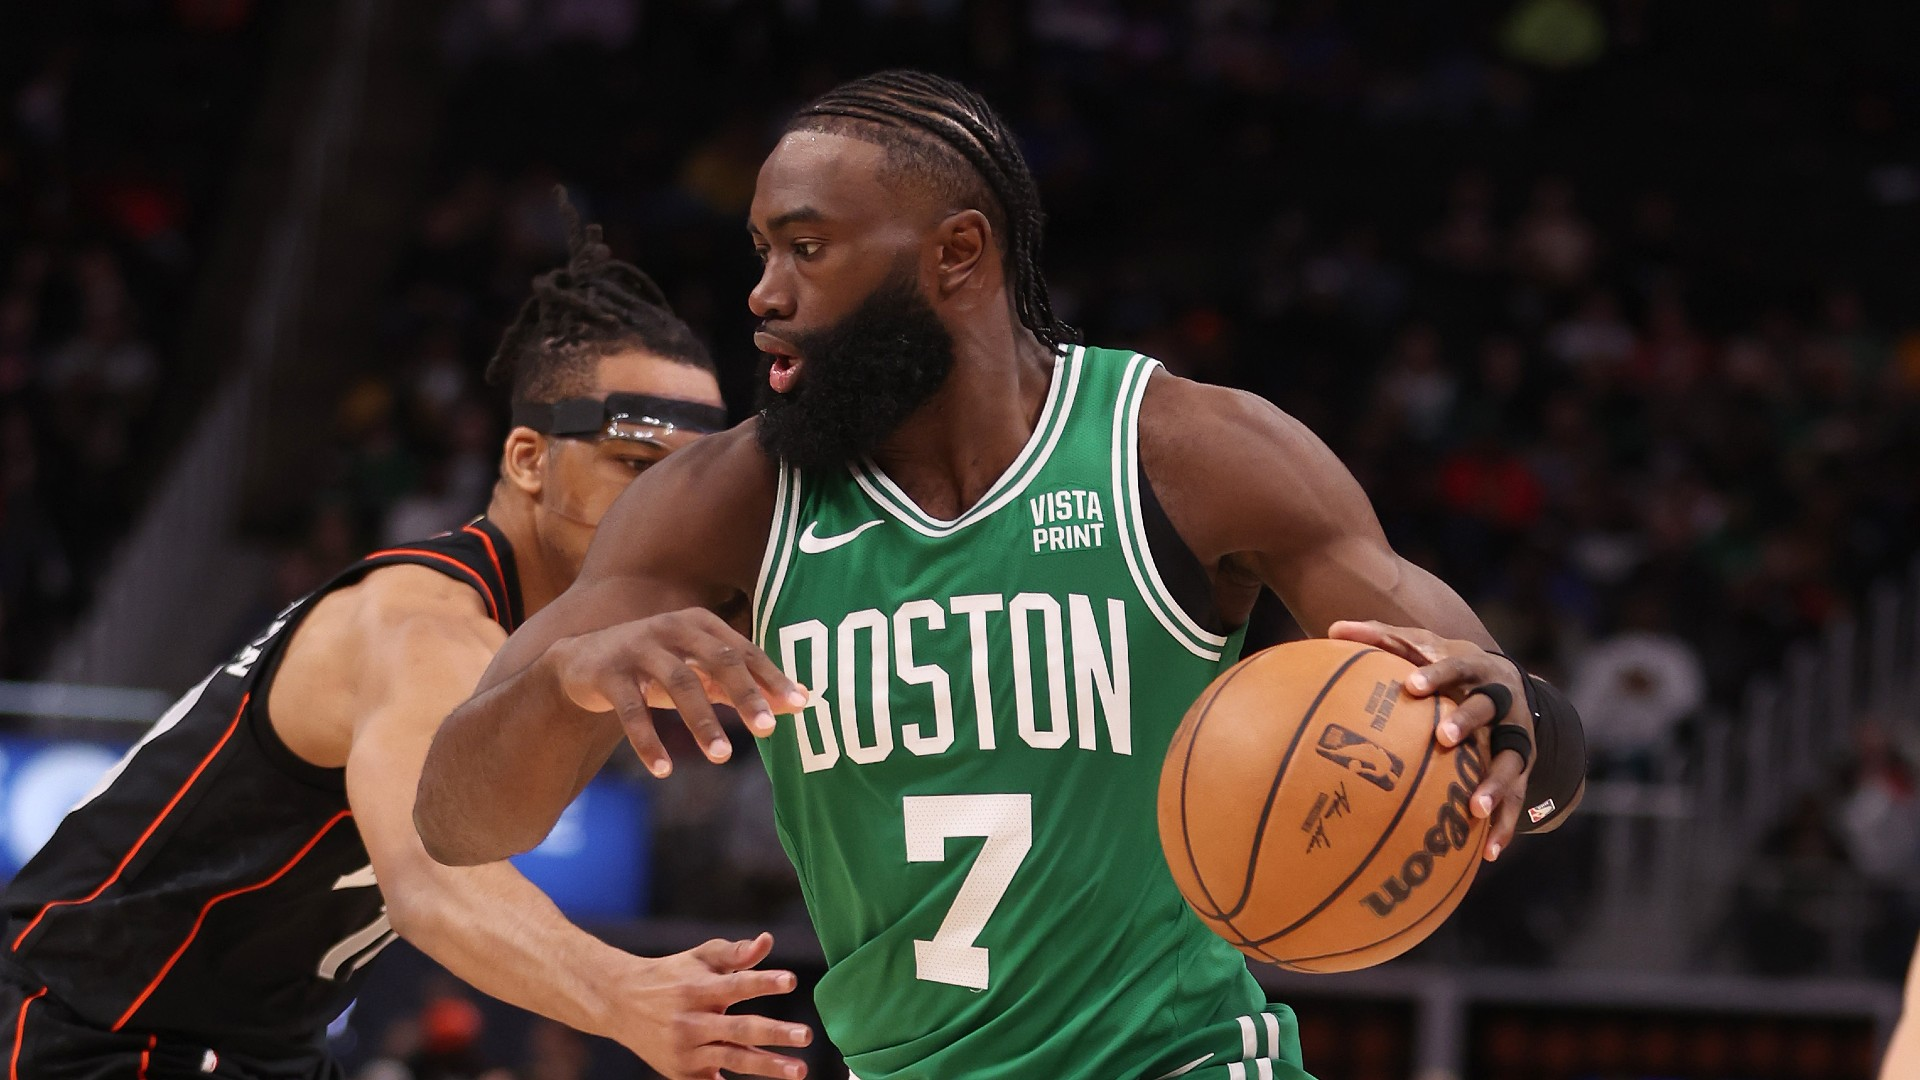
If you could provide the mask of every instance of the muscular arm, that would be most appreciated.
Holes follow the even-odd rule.
[[[705,696],[733,701],[758,734],[771,730],[771,712],[751,681],[740,682],[745,659],[781,708],[792,708],[786,678],[739,637],[771,519],[775,474],[747,426],[703,440],[656,465],[628,488],[600,525],[581,574],[568,590],[515,632],[489,666],[474,697],[453,711],[433,742],[421,776],[414,820],[427,851],[442,863],[485,863],[527,850],[543,838],[579,789],[626,734],[648,767],[661,776],[670,766],[650,723],[646,702],[677,705],[710,759],[723,761],[731,751]],[[661,623],[648,617],[691,608],[709,613]]]
[[[412,824],[415,790],[433,733],[446,713],[465,697],[506,635],[484,613],[471,590],[429,569],[399,566],[375,573],[338,638],[354,679],[355,716],[346,767],[348,798],[395,930],[464,981],[492,996],[587,1032],[615,1039],[661,1069],[686,1058],[691,1047],[673,1045],[685,1032],[675,1024],[676,993],[706,980],[727,979],[732,1000],[787,990],[793,977],[779,971],[744,971],[764,956],[765,943],[711,943],[691,953],[660,959],[636,957],[608,945],[570,923],[549,898],[507,862],[452,868],[429,858]],[[743,1064],[771,1071],[784,1060],[750,1047],[756,1044],[798,1045],[807,1037],[795,1026],[742,1016],[721,1018]]]
[[[1141,462],[1175,526],[1214,576],[1224,611],[1244,617],[1260,584],[1273,589],[1308,633],[1322,637],[1336,620],[1367,620],[1422,628],[1492,648],[1494,640],[1468,605],[1443,582],[1392,550],[1363,489],[1330,449],[1301,423],[1255,396],[1157,373],[1150,384],[1141,414]]]
[[[1273,589],[1309,634],[1353,637],[1392,648],[1420,663],[1442,660],[1437,639],[1452,639],[1491,651],[1498,647],[1480,619],[1457,593],[1435,576],[1405,560],[1392,549],[1362,488],[1329,448],[1300,423],[1256,396],[1156,373],[1144,398],[1140,424],[1142,465],[1175,526],[1211,575],[1221,612],[1244,618],[1260,585]],[[1524,780],[1515,757],[1502,754],[1503,765],[1475,797],[1508,802],[1507,815],[1517,818]],[[1576,803],[1585,783],[1577,768],[1541,778],[1550,792],[1527,787],[1528,806],[1550,796],[1563,808]],[[1458,708],[1442,726],[1457,721],[1472,726],[1493,720],[1491,709],[1476,703]],[[1516,674],[1509,664],[1479,669],[1479,679]],[[1390,628],[1417,628],[1431,634],[1417,641]],[[1506,843],[1506,831],[1496,828],[1496,844]],[[1526,700],[1514,678],[1515,701]]]

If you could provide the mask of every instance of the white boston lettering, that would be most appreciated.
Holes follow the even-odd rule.
[[[949,677],[943,668],[933,664],[917,664],[913,658],[913,621],[924,621],[932,632],[945,628],[946,612],[935,600],[919,599],[904,604],[893,614],[892,625],[897,667],[900,679],[908,685],[928,685],[932,696],[934,732],[929,736],[920,722],[901,725],[901,743],[913,754],[923,756],[945,752],[954,742],[953,707]]]
[[[996,748],[989,659],[990,653],[986,615],[1004,609],[1004,598],[997,594],[968,594],[949,598],[948,607],[953,613],[968,615],[971,652],[971,674],[973,686],[979,749],[992,750]]]
[[[813,696],[808,706],[794,717],[796,740],[804,773],[828,769],[839,760],[840,752],[834,729],[833,715],[825,694],[828,676],[828,630],[819,619],[811,619],[800,623],[781,627],[780,642],[783,669],[789,677],[812,689]],[[806,675],[801,676],[796,654],[800,641],[808,642],[810,666]],[[815,740],[810,732],[817,732],[819,739]]]
[[[1049,594],[1027,592],[1016,595],[1008,606],[1012,635],[1017,720],[1020,736],[1029,745],[1043,750],[1063,746],[1070,736],[1064,658],[1064,639],[1059,601]],[[1033,666],[1036,659],[1031,643],[1030,615],[1040,613],[1043,633],[1043,648],[1037,660],[1044,666],[1048,692],[1048,726],[1043,729],[1039,725],[1034,694]]]
[[[1070,594],[1069,606],[1078,726],[1078,744],[1081,749],[1096,750],[1095,695],[1106,718],[1110,748],[1117,754],[1131,755],[1130,712],[1131,690],[1124,602],[1118,599],[1107,599],[1109,648],[1103,648],[1090,599],[1083,594]]]
[[[997,749],[994,651],[1011,664],[1014,718],[1021,744],[1040,750],[1057,750],[1071,743],[1084,750],[1132,755],[1131,662],[1126,602],[1117,598],[1025,592],[1014,596],[975,594],[905,601],[890,614],[871,607],[846,614],[832,630],[819,618],[784,626],[776,634],[781,664],[787,675],[812,688],[813,695],[794,720],[795,743],[803,773],[833,769],[844,756],[851,765],[867,765],[887,761],[898,744],[917,757],[951,753],[958,743],[953,684],[965,664],[973,685],[975,747],[988,752]],[[1001,631],[988,617],[1005,611],[1007,630]],[[949,624],[949,616],[966,617],[966,632]],[[904,710],[896,732],[895,705]]]
[[[893,751],[894,741],[890,711],[888,629],[889,621],[886,615],[876,609],[869,608],[851,613],[842,619],[837,632],[837,666],[841,733],[847,757],[856,764],[872,764],[885,760]],[[862,629],[868,633],[873,740],[863,742],[857,700],[858,687],[856,667],[859,656],[857,637]]]

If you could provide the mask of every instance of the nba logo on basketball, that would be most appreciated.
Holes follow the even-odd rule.
[[[1392,791],[1397,780],[1405,770],[1400,758],[1371,740],[1339,724],[1330,724],[1322,731],[1316,749],[1320,756],[1343,766],[1367,782],[1385,791]]]

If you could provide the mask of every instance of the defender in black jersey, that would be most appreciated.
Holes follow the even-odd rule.
[[[570,265],[540,278],[488,372],[511,387],[515,417],[487,515],[449,533],[372,553],[281,613],[261,634],[178,701],[67,818],[5,891],[0,965],[0,1048],[8,1080],[160,1080],[211,1075],[246,1080],[313,1080],[341,1075],[323,1049],[324,1027],[348,1005],[377,954],[402,935],[481,990],[573,1026],[617,1039],[671,1077],[718,1077],[718,1068],[797,1077],[799,1063],[752,1047],[806,1044],[805,1027],[723,1012],[731,1003],[792,988],[790,973],[756,970],[771,941],[713,942],[671,958],[640,958],[615,950],[568,923],[543,895],[506,863],[453,871],[427,858],[410,819],[420,767],[439,720],[468,693],[504,637],[575,577],[597,520],[628,482],[648,465],[725,422],[710,357],[646,277],[576,224]]]

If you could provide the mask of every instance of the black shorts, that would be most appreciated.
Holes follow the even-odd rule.
[[[41,989],[22,986],[16,979],[0,978],[0,1080],[345,1080],[345,1072],[318,1046],[289,1046],[284,1053],[241,1052],[230,1045],[215,1046],[201,1040],[169,1034],[111,1032],[90,1024]]]

